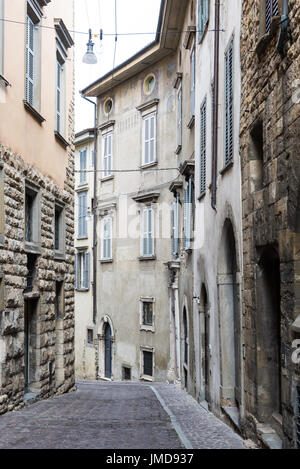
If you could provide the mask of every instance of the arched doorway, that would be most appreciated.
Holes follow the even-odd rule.
[[[112,351],[111,328],[108,322],[107,324],[106,322],[104,334],[105,338],[105,378],[111,379],[112,375]]]
[[[207,292],[204,284],[201,290],[200,303],[200,307],[199,314],[200,312],[199,324],[200,328],[199,335],[200,342],[199,347],[199,351],[202,351],[201,369],[203,390],[204,399],[208,402],[210,402],[210,319],[208,307],[208,303]]]
[[[257,398],[258,408],[258,419],[262,422],[270,422],[273,414],[281,414],[281,367],[280,346],[281,342],[280,323],[280,263],[278,254],[276,250],[273,246],[266,246],[261,250],[260,259],[257,265],[256,272],[256,296],[257,300],[256,311],[257,343],[257,380],[259,387]]]
[[[183,361],[184,381],[184,386],[187,390],[188,380],[188,326],[186,309],[184,306],[183,313],[183,330],[184,334],[183,341]]]
[[[224,406],[239,406],[241,402],[241,390],[240,381],[241,377],[240,356],[240,337],[239,290],[237,282],[237,273],[239,270],[237,266],[236,241],[232,224],[230,220],[226,219],[223,229],[219,254],[218,271],[218,286],[219,308],[220,334],[221,385],[221,404]]]

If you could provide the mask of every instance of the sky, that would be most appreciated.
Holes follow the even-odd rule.
[[[115,0],[75,0],[75,30],[79,32],[75,35],[76,96],[76,104],[75,131],[78,132],[86,128],[93,127],[94,111],[93,106],[85,101],[80,96],[78,92],[113,68],[115,34]],[[155,39],[161,0],[117,0],[117,30],[119,34],[126,33],[144,33],[141,34],[118,36],[115,66],[121,63]],[[82,62],[82,58],[86,50],[86,44],[88,40],[88,34],[78,34],[82,32],[87,33],[90,27],[93,34],[99,34],[101,28],[103,32],[103,39],[101,43],[99,38],[93,38],[94,48],[98,61],[96,65],[87,65]]]

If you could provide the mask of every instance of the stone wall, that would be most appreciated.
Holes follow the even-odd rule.
[[[283,37],[283,51],[280,53],[277,47],[281,26],[276,23],[277,19],[273,18],[271,33],[261,36],[263,18],[259,5],[264,2],[243,2],[241,49],[242,73],[241,149],[243,222],[244,288],[244,317],[243,321],[246,349],[245,372],[246,413],[245,430],[248,435],[254,436],[258,434],[257,424],[264,412],[262,402],[268,399],[266,385],[258,372],[266,366],[262,351],[266,346],[265,342],[260,347],[260,342],[263,335],[262,329],[268,327],[267,295],[260,272],[264,263],[263,257],[266,250],[272,249],[279,262],[279,270],[280,298],[278,298],[280,339],[276,345],[280,356],[279,363],[281,377],[282,423],[278,431],[285,447],[289,447],[295,444],[294,432],[295,386],[299,379],[299,365],[292,364],[292,338],[291,326],[299,313],[296,309],[296,279],[299,274],[299,266],[296,262],[296,239],[300,237],[296,232],[297,204],[299,199],[300,181],[300,161],[299,142],[300,120],[299,88],[300,66],[300,6],[298,0],[289,0],[288,30]],[[276,288],[273,284],[273,301],[276,294]],[[273,423],[267,419],[264,423]]]
[[[50,178],[43,175],[23,160],[21,155],[15,154],[0,143],[0,160],[4,166],[2,170],[4,213],[4,223],[3,242],[0,246],[0,269],[4,296],[3,309],[0,313],[0,413],[24,407],[24,373],[25,329],[24,318],[25,298],[36,298],[38,302],[35,343],[31,345],[34,350],[35,362],[34,385],[37,397],[46,397],[71,390],[74,386],[74,207],[74,147],[72,143],[66,152],[68,163],[64,188],[59,188]],[[36,270],[37,274],[32,291],[25,294],[27,282],[27,256],[24,243],[25,181],[34,184],[40,191],[40,219],[41,223],[40,254],[37,259]],[[62,260],[54,257],[54,224],[56,199],[65,205],[65,256]],[[64,281],[64,314],[59,325],[55,315],[55,281]],[[74,107],[73,102],[69,110],[68,137],[70,142],[74,142]],[[60,363],[60,371],[55,368],[55,363]],[[57,339],[60,330],[61,338]],[[53,135],[53,144],[56,144]]]

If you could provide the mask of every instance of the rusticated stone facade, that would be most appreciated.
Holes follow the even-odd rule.
[[[0,272],[4,307],[0,314],[0,414],[24,406],[24,393],[29,391],[40,397],[45,397],[70,390],[74,385],[74,250],[73,246],[74,228],[74,207],[73,196],[74,178],[73,174],[74,168],[73,146],[69,152],[68,176],[63,191],[51,179],[43,176],[33,167],[24,162],[22,158],[0,145],[0,160],[3,164],[2,169],[4,212],[4,224],[3,243],[0,247]],[[36,259],[34,284],[31,291],[27,292],[28,262],[28,253],[24,248],[25,181],[34,184],[40,192],[41,227],[40,242],[40,251]],[[29,346],[32,354],[32,377],[29,389],[25,390],[24,366],[25,340],[24,308],[27,300],[36,301],[35,336]],[[55,203],[58,199],[64,205],[65,219],[65,255],[63,259],[56,259],[54,247],[54,235]],[[64,304],[61,317],[57,318],[55,310],[56,290],[55,286],[58,281],[63,283],[63,292]]]
[[[245,353],[244,354],[245,373],[246,413],[243,430],[250,436],[255,436],[263,443],[271,446],[282,443],[284,447],[299,447],[296,428],[299,423],[299,409],[300,367],[294,354],[295,340],[299,339],[300,289],[299,285],[300,275],[300,209],[300,108],[299,89],[300,67],[300,6],[297,0],[271,2],[275,13],[269,26],[266,18],[265,1],[243,2],[241,49],[242,71],[241,156],[242,171],[244,287],[243,300]]]

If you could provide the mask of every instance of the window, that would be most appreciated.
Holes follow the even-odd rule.
[[[131,368],[129,367],[123,366],[122,369],[122,380],[125,381],[130,381],[131,379]]]
[[[60,281],[56,281],[55,284],[55,290],[56,294],[55,299],[55,311],[56,319],[60,319],[64,317],[64,298],[63,294],[64,290],[64,282]]]
[[[108,217],[109,218],[104,218],[102,224],[102,260],[111,260],[112,258],[112,218]]]
[[[154,325],[154,299],[152,298],[150,299],[142,299],[140,303],[141,303],[141,326],[146,326],[153,327]]]
[[[142,257],[154,257],[154,210],[150,207],[145,207],[142,212]]]
[[[210,1],[208,0],[198,0],[198,17],[199,37],[199,43],[204,35],[205,29],[209,21],[209,17]]]
[[[201,121],[200,126],[201,124],[200,146],[200,195],[204,194],[206,190],[206,117],[207,113],[206,100],[205,100],[202,106],[200,111]]]
[[[270,31],[272,19],[274,16],[278,16],[279,14],[279,7],[278,0],[266,0],[265,11],[265,27],[266,33],[269,33]]]
[[[40,108],[40,86],[41,64],[41,28],[38,27],[40,23],[42,12],[37,10],[32,4],[31,2],[27,2],[26,32],[26,72],[25,101],[31,106],[37,110]]]
[[[93,345],[94,339],[94,332],[92,328],[88,328],[87,331],[87,344],[89,345]]]
[[[39,191],[35,187],[26,184],[25,189],[25,247],[31,249],[39,249],[40,233],[40,208]]]
[[[88,191],[83,191],[85,192],[80,192],[78,195],[78,235],[79,239],[82,239],[87,238],[87,197]]]
[[[191,54],[190,60],[191,74],[191,87],[190,91],[191,95],[191,116],[192,118],[195,114],[195,47],[193,47]]]
[[[225,54],[225,166],[232,161],[233,157],[233,40],[232,40]]]
[[[27,268],[26,287],[25,292],[27,293],[32,291],[34,287],[37,275],[37,266],[38,256],[34,254],[28,254],[27,257]]]
[[[152,377],[153,375],[153,351],[149,351],[143,350],[143,375],[146,376]]]
[[[184,191],[184,249],[187,250],[191,249],[192,231],[192,181],[190,178],[188,184],[185,188]]]
[[[76,281],[76,290],[81,290],[88,291],[90,287],[90,255],[87,251],[77,252],[75,259]]]
[[[86,184],[87,181],[86,176],[87,155],[87,149],[84,149],[80,151],[80,185]]]
[[[55,251],[59,253],[64,254],[64,241],[65,237],[64,228],[64,210],[63,206],[59,204],[55,204],[55,215],[54,226],[55,224],[54,231]]]
[[[143,165],[147,165],[152,163],[156,161],[156,113],[148,116],[143,119]]]
[[[178,147],[182,148],[182,88],[180,87],[178,91],[177,98],[177,141]]]
[[[144,81],[144,92],[146,95],[150,95],[153,91],[155,88],[156,82],[155,75],[152,73],[146,77]]]
[[[104,177],[110,177],[112,174],[112,133],[103,136],[103,161]]]
[[[179,198],[179,194],[176,194],[176,202],[173,202],[172,206],[172,210],[171,214],[172,218],[172,253],[174,256],[178,256],[179,252],[179,209],[180,203]]]
[[[107,116],[108,115],[111,113],[113,106],[113,102],[111,98],[109,98],[105,101],[104,106],[104,112]]]
[[[56,131],[61,134],[65,134],[65,91],[64,93],[65,85],[65,80],[64,65],[61,58],[60,61],[57,57],[56,68]]]
[[[3,75],[4,65],[4,21],[0,21],[0,75]],[[0,18],[4,18],[4,0],[0,0]]]

